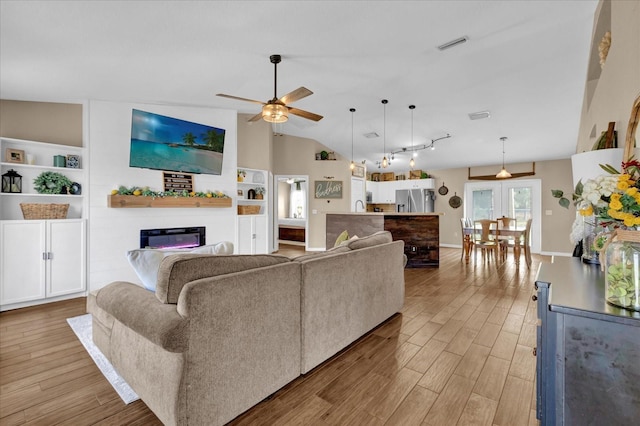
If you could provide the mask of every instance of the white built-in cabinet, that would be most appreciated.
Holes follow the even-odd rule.
[[[0,193],[0,310],[11,309],[73,297],[85,296],[86,292],[86,222],[88,181],[85,165],[87,161],[84,148],[43,142],[0,137],[0,175],[12,170],[22,176],[22,193]],[[38,194],[32,181],[44,171],[57,172],[67,177],[74,183],[75,194]],[[24,220],[20,203],[69,204],[67,219],[36,219]],[[74,161],[74,167],[54,167],[53,156],[61,156]]]
[[[238,215],[238,241],[237,254],[264,254],[269,252],[268,247],[268,227],[266,215]]]
[[[238,207],[237,224],[237,246],[235,252],[239,254],[263,254],[270,253],[272,230],[270,226],[271,208],[270,198],[271,199],[272,180],[268,171],[246,168],[238,168],[238,180],[237,184],[238,192],[237,203]],[[255,198],[262,191],[262,198]]]
[[[0,259],[0,310],[4,310],[59,298],[67,295],[84,292],[86,288],[86,223],[84,219],[67,219],[65,220],[6,220],[0,221],[1,254]]]

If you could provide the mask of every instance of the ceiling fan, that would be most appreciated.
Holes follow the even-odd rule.
[[[261,118],[268,122],[275,123],[282,123],[288,120],[288,113],[302,117],[310,120],[317,121],[321,120],[324,116],[288,106],[287,105],[313,94],[308,88],[301,87],[279,98],[277,96],[277,64],[281,62],[281,55],[270,55],[270,62],[274,64],[274,98],[265,102],[224,94],[217,94],[217,96],[233,99],[256,103],[263,105],[262,112],[250,118],[249,122],[257,121]]]

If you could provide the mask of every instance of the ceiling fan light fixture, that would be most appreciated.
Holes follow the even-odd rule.
[[[272,123],[285,123],[288,119],[288,109],[283,105],[276,103],[269,103],[264,105],[262,109],[262,116],[265,121]]]

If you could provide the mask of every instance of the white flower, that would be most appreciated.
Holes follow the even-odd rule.
[[[573,223],[572,228],[570,235],[570,240],[573,245],[575,245],[582,241],[585,236],[585,230],[583,218],[581,216],[577,216]]]

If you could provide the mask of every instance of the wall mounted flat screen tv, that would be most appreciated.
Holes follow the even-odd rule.
[[[130,154],[129,166],[132,167],[202,174],[221,175],[222,167],[225,136],[225,130],[218,128],[139,110],[133,109],[132,114]]]

